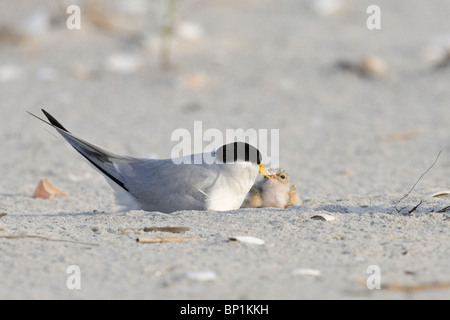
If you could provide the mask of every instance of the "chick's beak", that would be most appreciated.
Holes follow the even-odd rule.
[[[274,175],[275,174],[270,173],[260,162],[259,166],[260,170],[259,168],[259,174],[261,174],[265,176],[267,178],[272,179],[276,179]]]

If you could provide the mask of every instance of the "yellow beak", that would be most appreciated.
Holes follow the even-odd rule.
[[[270,173],[260,162],[259,166],[260,170],[259,168],[259,174],[261,174],[265,176],[267,178],[272,179],[276,179],[274,175],[275,174]]]

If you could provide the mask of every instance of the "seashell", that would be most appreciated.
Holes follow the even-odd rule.
[[[204,30],[202,26],[196,23],[186,21],[182,21],[177,25],[176,32],[179,37],[186,40],[197,40],[201,39],[204,35]]]
[[[63,191],[54,185],[50,182],[49,182],[47,178],[43,178],[39,183],[35,191],[34,196],[35,198],[50,199],[54,197],[60,197],[67,196],[67,194]]]
[[[387,73],[388,69],[386,62],[381,58],[376,56],[367,56],[363,61],[362,65],[364,69],[368,74],[375,75],[382,75],[386,73]]]
[[[344,8],[344,4],[342,0],[315,0],[311,1],[311,6],[315,13],[319,15],[320,16],[331,16],[337,13],[343,9]]]
[[[385,75],[388,71],[388,67],[386,63],[382,58],[375,56],[368,56],[361,61],[356,61],[356,62],[344,60],[342,61],[338,61],[337,66],[338,68],[357,74],[361,76],[370,77],[380,76]]]
[[[252,244],[258,245],[262,245],[265,243],[264,240],[255,237],[247,236],[237,236],[233,237],[230,237],[229,240],[232,241],[237,241]]]
[[[66,176],[71,180],[75,182],[87,180],[91,178],[92,177],[91,173],[87,172],[82,175],[75,175],[71,173],[70,173]]]
[[[212,281],[217,279],[217,276],[215,272],[210,270],[206,270],[204,271],[191,271],[186,273],[187,277],[190,279],[198,281]]]
[[[293,275],[306,275],[315,276],[319,276],[321,275],[321,271],[320,270],[312,269],[307,269],[299,268],[301,269],[297,269],[292,272]]]
[[[331,215],[324,213],[320,213],[322,214],[318,214],[311,217],[311,219],[318,220],[327,221],[331,221],[335,220],[335,217]]]
[[[437,192],[431,195],[431,197],[445,197],[450,196],[450,190],[447,190],[443,191]]]
[[[450,35],[446,34],[446,35],[439,36],[434,38],[428,43],[426,47],[422,49],[422,54],[423,59],[431,63],[437,68],[441,68],[447,66],[450,59]]]
[[[141,60],[137,55],[128,53],[114,53],[106,58],[104,65],[108,71],[123,74],[131,74],[137,71],[143,64]]]

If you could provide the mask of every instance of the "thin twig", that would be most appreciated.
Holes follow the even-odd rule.
[[[409,215],[410,214],[416,210],[422,203],[422,199],[418,204],[409,211]]]
[[[383,286],[383,289],[386,290],[398,291],[413,292],[423,291],[434,290],[440,290],[449,289],[450,287],[450,283],[448,282],[434,282],[432,283],[424,283],[407,285],[399,284],[388,284]]]
[[[146,227],[142,228],[119,228],[118,231],[121,232],[128,232],[126,231],[139,232],[141,231],[146,232],[162,232],[177,233],[181,233],[187,231],[191,230],[190,229],[189,227]]]
[[[164,238],[158,237],[156,238],[137,238],[136,241],[140,243],[155,243],[174,242],[180,242],[198,240],[206,240],[206,238]]]
[[[97,246],[97,244],[82,242],[75,241],[69,240],[59,239],[55,239],[37,235],[8,235],[4,236],[0,236],[0,238],[7,239],[17,239],[32,238],[45,240],[49,241],[62,242],[74,243],[79,244],[93,246]]]
[[[395,209],[396,209],[398,214],[401,210],[398,210],[397,206],[398,206],[400,202],[404,200],[405,198],[409,196],[410,192],[411,193],[418,183],[423,177],[426,174],[432,169],[438,160],[442,152],[442,149],[438,154],[435,160],[431,166],[424,172],[414,184],[408,192],[408,193],[403,196],[396,204],[394,207],[394,208],[391,213],[393,213]]]

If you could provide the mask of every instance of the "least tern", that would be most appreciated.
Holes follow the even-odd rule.
[[[183,210],[209,210],[222,211],[239,209],[259,173],[270,179],[274,179],[270,172],[261,164],[262,158],[260,151],[248,143],[236,142],[225,145],[209,153],[195,154],[174,159],[146,159],[120,155],[113,153],[75,136],[51,115],[42,109],[47,121],[31,113],[35,117],[56,129],[62,136],[76,150],[96,169],[100,171],[114,190],[118,204],[123,206],[127,209],[141,209],[147,211],[157,211],[167,213]],[[193,161],[200,158],[214,161]]]
[[[289,176],[284,169],[279,168],[274,175],[274,179],[268,179],[264,178],[256,181],[254,185],[249,192],[242,206],[242,207],[247,208],[273,207],[280,208],[287,208],[291,206],[296,206],[301,204],[295,185],[290,182]]]

